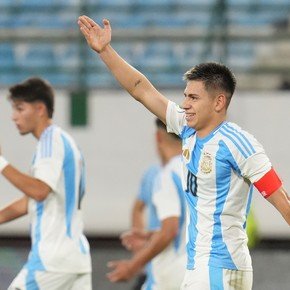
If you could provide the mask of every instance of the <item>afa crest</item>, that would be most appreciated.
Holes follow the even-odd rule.
[[[212,155],[210,153],[204,152],[202,158],[200,165],[200,168],[203,173],[207,174],[211,172],[212,170],[213,163],[212,160]]]

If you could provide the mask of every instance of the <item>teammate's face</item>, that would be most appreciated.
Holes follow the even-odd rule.
[[[18,130],[21,135],[23,135],[34,132],[38,122],[38,103],[30,103],[18,100],[14,101],[12,101],[12,107],[13,111],[12,115],[12,119],[17,127]]]
[[[184,99],[182,105],[185,112],[185,116],[188,126],[194,128],[197,132],[200,137],[203,137],[209,133],[207,129],[210,128],[213,121],[215,109],[215,98],[211,96],[207,90],[206,90],[202,81],[188,81],[184,93]]]

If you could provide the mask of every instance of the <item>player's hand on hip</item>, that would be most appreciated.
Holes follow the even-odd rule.
[[[102,27],[95,22],[90,18],[87,16],[83,15],[78,18],[78,24],[80,28],[80,30],[86,39],[89,46],[94,50],[99,53],[101,53],[111,41],[111,29],[110,22],[106,19],[103,20],[103,24],[104,26]]]

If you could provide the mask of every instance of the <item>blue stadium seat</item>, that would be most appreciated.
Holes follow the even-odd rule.
[[[10,67],[14,65],[15,63],[15,54],[14,49],[12,45],[13,44],[7,43],[4,43],[0,44],[0,63],[2,67]]]
[[[26,53],[22,56],[22,60],[21,58],[20,63],[25,66],[30,67],[37,67],[35,68],[44,67],[48,67],[52,66],[56,64],[54,51],[52,45],[48,44],[32,44],[28,46]]]

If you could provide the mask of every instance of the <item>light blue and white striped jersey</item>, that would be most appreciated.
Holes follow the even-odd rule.
[[[31,170],[31,175],[49,185],[52,190],[44,201],[38,202],[33,199],[29,199],[29,213],[31,220],[31,232],[32,246],[28,261],[25,266],[29,271],[41,270],[45,271],[71,273],[86,273],[91,272],[91,262],[89,245],[87,240],[83,233],[83,225],[81,209],[81,201],[85,192],[85,181],[84,162],[81,154],[73,139],[65,132],[54,124],[44,130],[39,139]]]
[[[152,201],[154,209],[160,223],[167,218],[172,217],[179,217],[179,230],[178,234],[168,247],[155,257],[152,260],[147,269],[147,278],[142,290],[169,289],[179,289],[185,273],[186,267],[186,236],[185,232],[186,228],[186,209],[185,198],[181,180],[182,176],[182,167],[181,156],[179,155],[171,159],[165,166],[161,168],[155,179],[153,188]]]
[[[154,206],[152,201],[152,197],[154,182],[160,170],[160,166],[158,165],[152,165],[145,171],[142,177],[138,195],[136,199],[143,201],[145,204],[148,210],[148,230],[154,230],[159,228],[160,226],[160,222],[157,216],[157,214]]]
[[[227,269],[252,270],[251,260],[247,244],[247,236],[245,231],[246,219],[250,206],[253,188],[252,184],[265,175],[271,168],[271,164],[262,147],[253,136],[243,130],[234,123],[224,122],[205,138],[198,138],[194,129],[187,126],[184,112],[173,102],[168,103],[166,120],[168,131],[178,134],[183,140],[183,160],[184,168],[183,185],[185,189],[190,214],[187,249],[188,259],[187,269],[194,269],[198,263]]]

